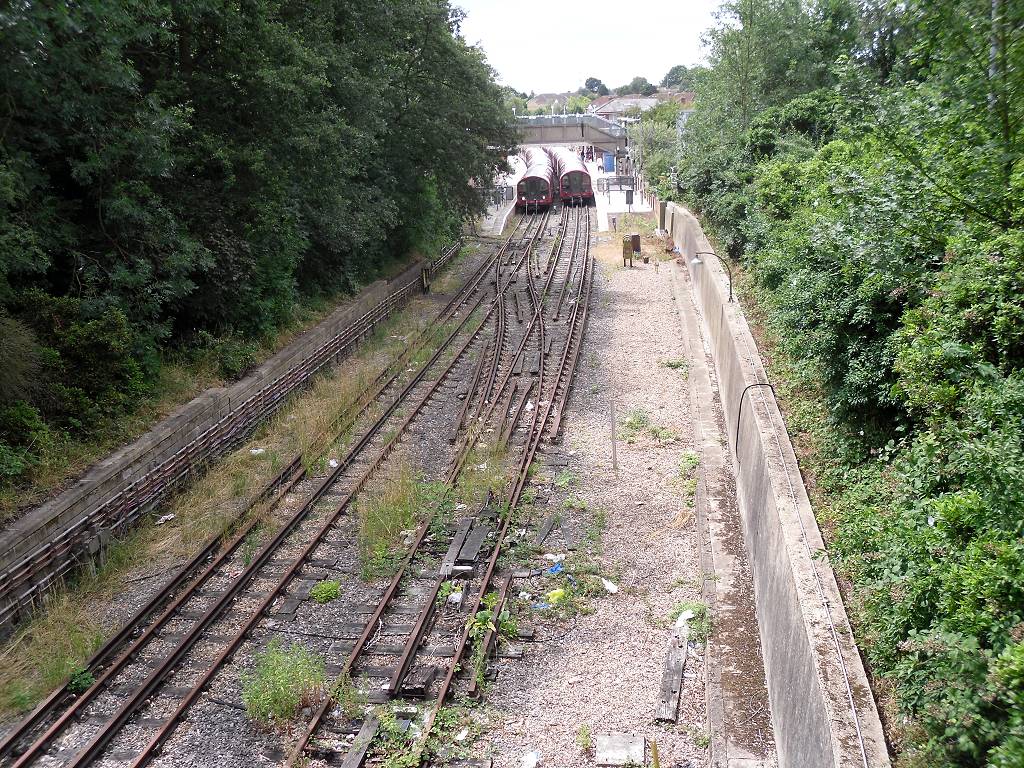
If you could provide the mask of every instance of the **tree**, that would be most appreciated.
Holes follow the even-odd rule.
[[[628,84],[619,87],[615,89],[615,93],[619,95],[638,94],[645,96],[650,96],[657,92],[657,87],[649,82],[646,78],[638,76],[633,78]]]
[[[585,89],[596,96],[604,96],[609,94],[609,90],[605,84],[600,79],[593,77],[588,77],[585,82]]]
[[[566,112],[573,114],[581,114],[586,112],[587,108],[591,104],[591,99],[581,95],[574,95],[569,97],[566,104]]]
[[[515,140],[506,101],[481,51],[466,44],[459,31],[461,16],[446,0],[412,0],[395,5],[384,0],[330,0],[308,5],[266,0],[223,5],[219,0],[143,0],[129,4],[83,0],[69,4],[22,3],[5,14],[0,44],[0,201],[0,325],[19,342],[8,350],[24,359],[5,387],[20,392],[28,370],[38,371],[15,415],[0,418],[0,464],[15,455],[0,475],[18,475],[33,459],[3,447],[41,445],[39,422],[75,439],[113,430],[142,397],[165,351],[215,347],[237,374],[236,352],[288,322],[303,298],[350,290],[414,247],[429,250],[459,229],[459,219],[481,208],[480,189],[487,186]]]
[[[683,90],[693,90],[695,86],[695,79],[689,68],[684,65],[676,65],[670,69],[661,82],[661,87]]]

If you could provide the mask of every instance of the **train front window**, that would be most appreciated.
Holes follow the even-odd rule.
[[[543,179],[532,177],[521,182],[520,187],[520,196],[524,196],[529,199],[533,199],[546,197],[547,193],[547,184]]]

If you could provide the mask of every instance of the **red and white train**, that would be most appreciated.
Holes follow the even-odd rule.
[[[523,150],[522,154],[527,170],[517,183],[516,198],[516,209],[529,211],[544,209],[551,205],[557,180],[553,162],[547,151],[539,147],[529,147]]]
[[[594,194],[590,175],[583,161],[577,153],[565,147],[555,147],[549,151],[555,163],[558,180],[557,194],[563,205],[588,205],[594,203]]]
[[[590,175],[584,163],[577,154],[565,147],[556,147],[550,150],[539,147],[527,147],[521,152],[527,170],[517,183],[516,192],[516,209],[522,211],[533,211],[545,209],[557,200],[563,205],[592,204],[595,199]]]

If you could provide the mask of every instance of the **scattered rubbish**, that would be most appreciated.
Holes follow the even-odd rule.
[[[460,511],[468,508],[468,505],[463,503],[459,503],[455,505],[455,509],[456,511]]]
[[[162,525],[174,519],[175,519],[175,514],[171,513],[162,516],[156,521],[156,525]]]
[[[328,461],[329,466],[332,468],[337,468],[339,465],[339,461],[333,458]]]
[[[454,738],[454,741],[458,742],[462,742],[468,737],[469,733],[469,728],[464,726]]]
[[[447,598],[447,604],[457,605],[456,606],[461,604],[463,597],[463,591],[455,592],[449,594]]]
[[[619,589],[617,585],[610,581],[602,577],[601,576],[601,581],[606,591],[610,594],[616,594]]]
[[[488,465],[485,461],[483,464],[477,465],[477,469],[483,471],[481,470],[486,470]]]
[[[250,454],[253,455],[260,455],[264,453],[265,452],[265,448],[251,448],[250,450]]]
[[[535,603],[530,606],[535,610],[545,610],[551,607],[550,603],[539,602]]]
[[[558,588],[547,593],[546,597],[551,605],[557,605],[565,599],[566,593],[565,588]]]
[[[528,401],[524,409],[528,412],[532,411],[534,409],[534,405],[532,401],[532,400]]]
[[[689,609],[681,612],[674,625],[678,628],[685,626],[689,620],[695,616],[695,612]]]
[[[562,572],[564,568],[561,562],[557,562],[552,566],[545,570],[545,574],[551,576],[557,575]]]
[[[646,505],[644,504],[646,503],[642,500],[638,500],[636,503],[637,508],[638,507]]]
[[[533,595],[529,592],[525,591],[520,591],[519,595],[519,599],[525,600],[529,600],[532,596]]]
[[[927,523],[930,527],[934,527],[935,525],[936,520],[933,516],[929,516],[927,519]]]
[[[565,558],[565,553],[556,554],[550,553],[546,553],[542,556],[547,560],[556,563],[563,561]]]
[[[541,754],[535,750],[531,750],[523,755],[521,764],[521,768],[538,768],[541,763]]]

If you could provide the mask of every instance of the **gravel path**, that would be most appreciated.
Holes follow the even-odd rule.
[[[565,422],[566,430],[561,453],[552,455],[541,479],[539,501],[551,508],[569,493],[586,502],[587,510],[565,509],[563,528],[545,542],[545,552],[558,553],[565,544],[563,533],[574,540],[602,509],[608,519],[597,564],[620,591],[593,601],[594,612],[563,623],[536,617],[536,643],[526,644],[524,660],[502,662],[491,695],[493,730],[486,736],[497,767],[520,766],[526,751],[539,751],[542,765],[568,768],[595,764],[587,738],[618,731],[657,742],[662,766],[707,766],[704,649],[692,646],[684,677],[678,725],[655,724],[654,717],[670,634],[672,609],[685,601],[700,601],[699,541],[692,513],[692,492],[680,475],[680,463],[693,447],[686,366],[687,346],[680,336],[667,265],[656,271],[653,263],[623,270],[618,240],[599,236],[593,250],[601,266],[595,273],[592,309],[579,371]],[[611,470],[609,400],[613,392],[619,428],[618,472]],[[573,478],[566,489],[554,480],[560,475]],[[646,422],[650,425],[631,431],[628,425]]]

